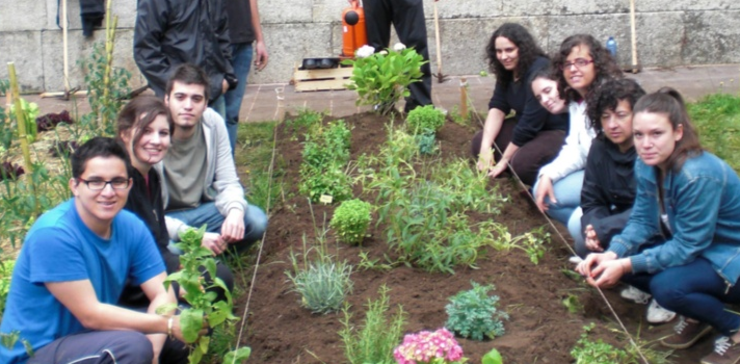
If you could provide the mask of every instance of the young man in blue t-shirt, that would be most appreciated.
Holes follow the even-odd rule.
[[[111,138],[96,137],[80,147],[72,157],[72,178],[68,183],[74,197],[42,215],[28,232],[14,269],[6,308],[0,328],[2,335],[18,334],[20,339],[11,349],[0,345],[0,363],[20,363],[185,363],[188,351],[183,345],[179,316],[155,314],[155,309],[165,304],[177,302],[172,290],[165,290],[163,283],[166,276],[164,264],[148,229],[135,215],[123,210],[131,186],[130,163],[125,149]],[[139,284],[151,302],[146,312],[139,312],[115,306],[127,279]],[[33,349],[33,356],[29,357],[23,344],[25,340]]]

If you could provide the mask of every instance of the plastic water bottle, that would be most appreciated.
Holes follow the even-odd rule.
[[[611,35],[606,42],[606,47],[607,49],[611,54],[614,58],[616,61],[617,57],[617,43],[614,38]]]

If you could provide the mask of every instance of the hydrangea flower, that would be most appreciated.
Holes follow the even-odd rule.
[[[403,50],[407,48],[404,44],[399,42],[400,43],[396,43],[393,47],[393,50],[397,52],[401,52]]]
[[[375,53],[375,48],[371,46],[367,45],[364,45],[356,51],[355,52],[355,56],[358,58],[366,58],[370,56]]]
[[[398,364],[427,364],[433,361],[436,363],[445,364],[462,363],[468,360],[463,355],[462,349],[454,338],[453,334],[443,327],[433,332],[426,331],[422,331],[416,334],[409,334],[404,337],[403,343],[394,350],[394,357]]]

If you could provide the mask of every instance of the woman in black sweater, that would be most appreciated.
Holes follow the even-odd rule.
[[[135,214],[146,223],[153,236],[164,261],[168,274],[178,271],[180,266],[179,257],[168,249],[169,239],[164,219],[164,212],[160,181],[157,173],[152,167],[163,159],[170,145],[170,137],[173,125],[163,101],[155,96],[140,96],[128,103],[118,115],[118,138],[125,146],[131,158],[133,169],[130,173],[133,183],[125,208]],[[139,287],[128,286],[121,296],[121,303],[128,306],[135,307],[148,304],[148,300]],[[225,265],[218,263],[216,275],[223,280],[229,290],[233,290],[233,275]],[[218,295],[216,301],[225,299],[224,293],[219,289],[213,289]]]
[[[487,47],[487,54],[490,67],[497,80],[493,96],[489,104],[489,110],[483,130],[474,136],[472,143],[472,155],[479,160],[477,164],[479,170],[488,172],[489,176],[496,177],[507,169],[507,164],[511,163],[513,170],[525,183],[530,185],[535,182],[539,169],[556,157],[563,143],[568,127],[568,114],[553,115],[543,108],[534,96],[528,83],[530,76],[540,69],[549,66],[550,61],[527,30],[523,26],[513,23],[505,23],[494,32]],[[493,149],[494,144],[504,152],[500,154]],[[517,114],[513,117],[506,117],[513,110]]]

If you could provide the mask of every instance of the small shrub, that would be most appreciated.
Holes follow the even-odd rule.
[[[424,132],[415,136],[417,142],[419,147],[419,153],[422,155],[430,155],[434,154],[437,150],[436,138],[434,133],[428,130]]]
[[[393,350],[401,338],[405,321],[405,314],[400,304],[394,317],[387,317],[389,309],[388,287],[384,285],[379,288],[379,298],[374,301],[368,300],[366,313],[363,325],[358,325],[359,329],[354,329],[355,325],[351,324],[352,317],[346,305],[343,311],[344,317],[341,323],[343,327],[339,332],[347,359],[352,364],[388,364],[393,363]]]
[[[308,249],[306,236],[303,235],[303,245],[302,264],[298,264],[298,257],[291,252],[290,259],[294,270],[285,272],[293,286],[292,290],[301,295],[301,304],[313,312],[324,314],[340,310],[347,294],[352,290],[352,283],[350,279],[352,267],[345,262],[336,262],[327,252],[320,237],[320,245]],[[316,250],[316,259],[311,260],[309,256],[312,250]]]
[[[357,199],[353,199],[342,203],[335,211],[330,226],[336,230],[339,240],[349,244],[360,244],[364,238],[371,221],[371,204]]]
[[[445,119],[445,114],[441,111],[437,109],[432,105],[427,105],[422,107],[418,107],[410,111],[406,120],[409,130],[414,134],[423,134],[428,132],[435,133],[444,125]]]
[[[450,302],[446,307],[446,311],[449,317],[445,326],[462,337],[477,340],[482,340],[485,338],[493,339],[504,334],[504,328],[502,320],[509,318],[508,314],[497,309],[497,304],[500,298],[496,295],[488,296],[488,292],[495,289],[493,285],[483,286],[471,281],[473,288],[470,290],[461,292],[450,298]]]

